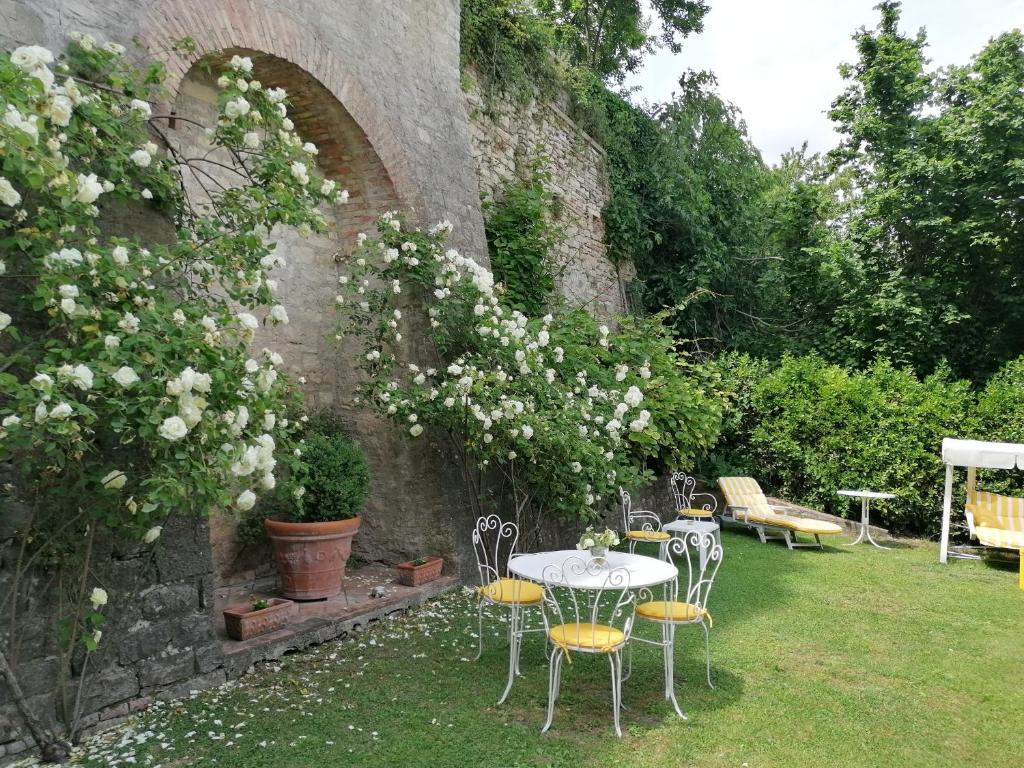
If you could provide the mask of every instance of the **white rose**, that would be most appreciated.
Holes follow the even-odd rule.
[[[51,121],[58,126],[65,127],[69,125],[74,106],[70,98],[61,94],[55,94],[50,98],[49,112]]]
[[[131,161],[137,166],[141,168],[147,168],[151,163],[152,157],[149,153],[142,149],[140,149],[133,152],[130,156]]]
[[[37,390],[46,392],[50,391],[53,385],[53,381],[52,377],[44,373],[37,373],[30,382],[30,385]]]
[[[270,318],[276,322],[285,325],[289,323],[289,318],[285,307],[281,305],[276,305],[269,311]]]
[[[522,435],[524,439],[529,440],[533,436],[534,432],[533,428],[529,424],[525,424],[522,428]]]
[[[127,389],[140,380],[139,377],[135,371],[130,367],[126,366],[122,366],[112,375],[112,379],[122,387]]]
[[[97,610],[108,603],[108,594],[103,588],[95,587],[92,591],[89,599],[92,604],[94,610]]]
[[[225,104],[224,111],[225,116],[232,120],[244,116],[249,113],[251,106],[245,98],[241,97],[229,101]]]
[[[235,504],[238,509],[242,511],[247,511],[253,508],[257,499],[256,495],[250,490],[245,490],[236,499]]]
[[[131,110],[139,112],[143,115],[143,117],[148,119],[151,115],[151,109],[148,102],[137,99],[133,99],[129,106]]]
[[[69,379],[75,386],[84,391],[92,388],[94,381],[94,374],[88,367],[82,364],[78,364],[72,370]]]
[[[120,346],[120,338],[114,335],[106,335],[104,339],[104,344],[106,349],[110,350],[116,348]]]
[[[414,437],[418,436],[423,433],[424,427],[420,424],[416,423],[411,426],[409,430],[410,435]]]
[[[61,402],[48,412],[51,419],[62,420],[69,417],[74,413],[72,408],[69,404]]]
[[[258,320],[252,315],[248,313],[242,312],[243,313],[238,313],[237,318],[243,327],[249,330],[255,331],[259,326]]]
[[[142,539],[143,543],[150,544],[154,542],[158,538],[159,538],[162,532],[162,526],[153,526],[145,533]]]
[[[5,417],[0,424],[3,428],[7,428],[18,425],[21,421],[20,417],[12,414]]]
[[[22,199],[20,194],[11,184],[8,179],[0,176],[0,201],[9,206],[14,206],[19,204]]]
[[[320,190],[321,194],[326,195],[330,195],[334,191],[336,184],[334,180],[327,179],[322,182]]]
[[[116,246],[111,253],[112,260],[117,264],[121,266],[127,265],[129,260],[129,252],[127,248],[123,246]]]
[[[635,386],[631,386],[627,391],[623,399],[626,403],[632,407],[638,406],[643,401],[643,393]]]
[[[24,71],[29,72],[53,62],[54,58],[52,52],[43,47],[34,45],[17,47],[11,54],[10,59],[11,63]]]
[[[246,148],[254,149],[259,148],[260,138],[257,132],[245,132],[243,139],[243,143]]]
[[[4,312],[0,311],[0,331],[2,331],[11,325],[12,319],[10,315]]]
[[[77,174],[77,190],[73,200],[86,204],[90,204],[96,201],[100,195],[104,191],[102,183],[98,179],[95,173],[86,175],[82,174]]]
[[[105,488],[113,490],[120,490],[125,486],[127,479],[126,474],[120,470],[113,470],[101,479],[101,483]]]
[[[305,185],[309,183],[309,178],[307,166],[303,163],[299,161],[293,161],[290,167],[291,174],[301,185]]]
[[[253,68],[253,63],[250,57],[243,57],[236,55],[231,58],[229,66],[233,69],[249,73]]]
[[[186,436],[188,432],[188,428],[183,419],[178,416],[172,416],[165,419],[158,429],[158,434],[162,437],[170,441],[176,441],[181,439]]]

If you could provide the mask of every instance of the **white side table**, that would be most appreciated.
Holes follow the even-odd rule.
[[[662,525],[662,531],[677,533],[685,537],[686,533],[696,532],[713,535],[717,545],[721,546],[720,529],[719,524],[711,521],[688,518],[681,518],[672,522]],[[708,551],[706,547],[702,547],[700,554],[700,564],[702,571],[706,564]]]
[[[878,544],[872,537],[869,528],[869,518],[870,512],[869,507],[871,499],[895,499],[895,494],[865,490],[838,490],[836,494],[861,499],[861,529],[859,535],[849,546],[855,545],[865,539],[877,548],[886,550],[891,548]]]

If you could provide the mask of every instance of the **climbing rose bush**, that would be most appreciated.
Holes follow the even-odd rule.
[[[532,522],[549,511],[567,518],[592,518],[602,502],[617,503],[619,484],[630,488],[650,475],[649,461],[661,458],[670,463],[715,438],[718,411],[672,351],[665,337],[648,325],[627,322],[617,334],[579,310],[532,319],[504,305],[490,270],[444,245],[452,225],[445,221],[426,232],[409,230],[398,215],[388,213],[378,221],[376,240],[360,234],[350,273],[341,277],[336,304],[341,317],[339,339],[346,333],[361,338],[359,364],[367,379],[359,396],[382,415],[401,425],[409,438],[420,438],[428,428],[449,436],[477,499],[484,498],[485,476],[496,471],[513,497],[520,521],[529,514]],[[401,344],[407,326],[425,324],[427,344]],[[407,359],[412,349],[422,358]]]
[[[282,264],[271,233],[278,227],[296,227],[302,234],[324,229],[320,205],[344,202],[347,194],[314,174],[316,147],[301,141],[288,117],[287,95],[282,89],[264,89],[254,77],[250,59],[234,56],[219,79],[219,118],[206,132],[214,151],[200,158],[185,156],[168,130],[168,117],[152,113],[165,74],[158,64],[141,71],[126,63],[123,47],[79,35],[60,62],[45,48],[29,45],[0,56],[0,463],[12,465],[16,482],[5,487],[1,507],[18,497],[32,512],[27,536],[50,547],[50,555],[78,549],[86,534],[114,530],[150,544],[158,539],[168,515],[224,508],[246,510],[279,482],[281,465],[298,462],[294,413],[299,403],[276,351],[252,345],[258,327],[288,323],[287,310],[276,301],[272,271]],[[87,640],[98,641],[103,594],[86,617]],[[119,218],[127,212],[151,215],[126,236]]]

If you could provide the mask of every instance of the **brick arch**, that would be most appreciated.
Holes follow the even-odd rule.
[[[165,63],[168,74],[167,85],[173,94],[177,94],[182,82],[199,59],[218,52],[242,49],[266,58],[266,63],[277,61],[289,63],[332,95],[359,127],[385,169],[403,206],[424,210],[409,160],[382,112],[357,80],[319,37],[312,25],[261,5],[253,0],[169,0],[160,3],[141,21],[140,30],[143,37],[153,43],[189,38],[196,42],[195,56],[160,50],[153,54]]]

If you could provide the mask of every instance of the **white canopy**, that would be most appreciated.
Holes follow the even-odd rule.
[[[1024,468],[1024,444],[1018,444],[944,438],[942,442],[942,456],[945,464],[954,466],[1002,469]]]
[[[942,442],[942,455],[946,468],[945,486],[939,560],[942,564],[947,562],[952,495],[953,471],[954,467],[966,467],[968,471],[968,493],[973,492],[975,487],[976,467],[1010,470],[1016,468],[1024,469],[1024,444],[1004,443],[944,438]]]

